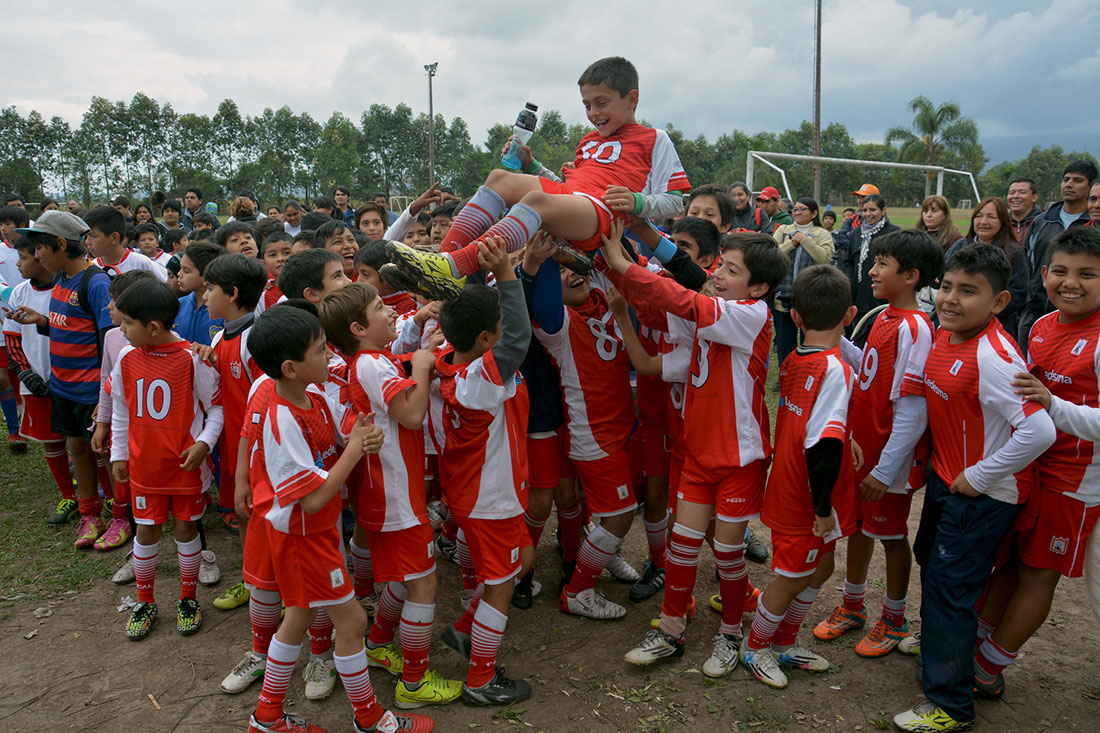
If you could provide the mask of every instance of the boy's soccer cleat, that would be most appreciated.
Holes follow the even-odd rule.
[[[181,635],[188,636],[196,634],[200,630],[202,623],[202,618],[197,600],[193,598],[181,598],[177,604],[177,630]]]
[[[310,700],[319,700],[327,698],[334,690],[337,674],[334,659],[312,656],[303,670],[303,678],[305,682],[305,697]]]
[[[144,639],[150,632],[155,622],[157,615],[157,608],[156,603],[140,602],[133,608],[127,623],[125,631],[127,638],[133,641]]]
[[[26,441],[19,434],[10,434],[8,437],[10,452],[22,454],[26,452],[28,448]]]
[[[424,715],[413,713],[399,715],[387,710],[378,722],[372,728],[363,729],[353,717],[353,732],[358,733],[397,733],[403,731],[410,733],[431,733],[434,729],[434,722],[432,718]]]
[[[575,615],[598,620],[617,619],[627,614],[625,608],[605,597],[594,588],[588,588],[571,597],[564,589],[559,598],[559,607],[561,611]]]
[[[462,687],[462,700],[464,704],[477,706],[508,705],[527,698],[531,693],[531,686],[523,680],[513,680],[506,677],[504,669],[498,666],[492,679],[482,687],[472,688],[464,683]]]
[[[761,593],[760,589],[753,587],[748,593],[742,611],[743,615],[755,614]],[[711,609],[719,613],[723,611],[723,606],[720,594],[713,594],[709,600],[709,605]]]
[[[956,721],[949,714],[928,699],[909,710],[895,715],[893,721],[895,726],[903,731],[909,731],[917,733],[938,733],[952,731],[968,730],[974,727],[976,720],[964,721]]]
[[[656,567],[652,562],[647,560],[640,578],[632,586],[629,593],[629,599],[633,602],[639,602],[649,599],[663,589],[665,584],[665,569]]]
[[[559,264],[573,272],[583,277],[589,275],[594,266],[592,258],[582,251],[570,245],[564,241],[559,241],[556,252],[552,256]]]
[[[515,585],[512,597],[512,605],[518,608],[525,610],[530,608],[533,604],[533,598],[537,593],[534,586],[538,583],[533,578],[533,571],[529,571],[518,580]]]
[[[745,542],[745,558],[750,561],[756,563],[764,563],[768,559],[770,555],[768,550],[764,543],[757,538],[751,528],[746,529]]]
[[[223,511],[219,510],[218,515],[223,525],[231,532],[236,535],[239,531],[239,519],[234,511]]]
[[[920,654],[921,650],[921,632],[918,631],[903,639],[898,643],[897,648],[900,653],[910,656],[915,656]]]
[[[867,658],[874,658],[884,656],[894,649],[908,635],[908,626],[907,622],[900,626],[895,626],[887,620],[880,618],[870,632],[856,644],[855,651],[857,655]]]
[[[97,516],[85,515],[81,515],[77,536],[74,546],[79,549],[91,547],[100,536],[104,533],[106,526],[104,520]]]
[[[740,649],[740,658],[745,667],[759,680],[768,686],[778,689],[784,689],[788,684],[788,679],[781,669],[770,649],[754,651],[742,645]]]
[[[423,284],[418,280],[411,277],[396,264],[387,261],[379,270],[379,277],[398,292],[406,292],[420,296],[430,300],[436,299],[436,291]]]
[[[694,617],[696,610],[696,603],[694,595],[692,595],[689,600],[686,615],[686,619],[689,620]],[[650,625],[653,630],[659,628],[661,616],[659,615],[650,621]]]
[[[102,551],[112,550],[120,547],[130,540],[131,536],[131,532],[129,523],[126,519],[116,518],[111,518],[107,524],[104,532],[93,544],[94,549]]]
[[[835,640],[849,631],[864,628],[866,621],[865,609],[855,613],[841,605],[837,605],[827,619],[821,622],[814,628],[813,633],[816,638],[825,641]]]
[[[608,572],[616,581],[633,584],[639,580],[641,575],[621,556],[621,546],[609,559],[605,568]]]
[[[135,576],[132,553],[130,553],[123,564],[112,577],[112,582],[117,585],[124,585],[135,581]]]
[[[448,255],[418,251],[399,242],[387,241],[385,247],[390,262],[394,264],[409,278],[419,283],[423,290],[434,300],[448,300],[457,297],[464,287],[466,278],[455,274],[452,260]]]
[[[204,586],[210,586],[219,582],[220,578],[220,569],[218,565],[215,553],[210,549],[200,551],[200,566],[197,581]]]
[[[703,666],[703,673],[709,677],[716,678],[726,676],[736,667],[738,660],[741,640],[728,634],[719,633],[715,636],[711,655],[705,662]]]
[[[457,563],[457,541],[452,539],[447,539],[441,535],[435,539],[436,549],[440,557],[444,557],[453,563]]]
[[[227,694],[236,694],[245,690],[255,681],[262,678],[266,669],[266,657],[249,650],[245,656],[221,682],[220,689]]]
[[[773,650],[778,664],[816,672],[827,671],[831,664],[823,657],[801,646],[797,643],[781,651]]]
[[[462,681],[444,679],[441,675],[431,670],[427,670],[424,677],[420,680],[416,689],[410,689],[402,679],[397,682],[395,693],[395,706],[402,709],[414,709],[429,705],[441,705],[453,702],[461,697],[463,685]]]
[[[249,729],[250,733],[327,733],[326,729],[307,723],[301,716],[285,713],[279,720],[271,723],[262,723],[256,719],[255,715],[251,715]]]
[[[373,648],[368,644],[365,645],[365,651],[368,658],[368,665],[384,669],[394,676],[402,675],[403,668],[403,656],[396,643],[392,642]]]
[[[47,525],[61,525],[66,524],[77,516],[79,512],[79,505],[77,501],[73,499],[62,498],[58,504],[53,514],[49,515],[46,520]]]
[[[990,675],[975,663],[974,668],[974,691],[977,696],[989,700],[997,700],[1003,697],[1005,690],[1005,682],[1002,672],[995,675]]]
[[[228,587],[223,594],[214,599],[213,606],[218,609],[225,611],[234,609],[248,602],[250,598],[250,592],[243,582],[239,582]]]
[[[637,665],[648,665],[664,659],[682,657],[684,652],[684,641],[683,637],[676,638],[658,629],[648,631],[640,644],[625,654],[624,659],[629,663]]]
[[[447,646],[461,655],[468,659],[471,657],[472,644],[470,635],[457,631],[453,625],[449,625],[441,635],[440,641]]]

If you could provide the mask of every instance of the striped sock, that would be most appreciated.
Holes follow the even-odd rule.
[[[526,525],[533,547],[537,548],[548,517],[539,518],[533,517],[528,509],[524,515]]]
[[[718,632],[739,637],[743,634],[741,624],[748,583],[747,568],[744,555],[745,544],[728,545],[715,540],[713,553],[719,576],[719,587],[722,604],[722,621]]]
[[[374,593],[374,587],[373,566],[369,549],[358,546],[352,538],[349,544],[353,562],[353,580],[354,592],[357,598],[364,598]]]
[[[975,656],[974,663],[989,675],[994,677],[1002,672],[1004,668],[1013,664],[1019,652],[1008,652],[990,638],[986,638],[982,643]]]
[[[979,646],[983,641],[991,636],[997,627],[979,616],[975,645]]]
[[[657,568],[666,568],[668,514],[666,513],[661,519],[655,522],[650,522],[643,519],[646,536],[650,562]]]
[[[176,541],[181,583],[181,598],[195,599],[197,581],[200,565],[201,543],[197,536],[191,540],[184,542]]]
[[[506,203],[502,197],[489,187],[483,185],[479,187],[476,193],[462,208],[455,217],[441,246],[441,252],[453,252],[462,248],[483,234],[496,222],[506,207]]]
[[[621,538],[616,537],[601,526],[595,526],[581,546],[577,559],[577,564],[572,577],[565,590],[568,595],[575,595],[584,590],[594,587],[598,577],[622,542]]]
[[[378,703],[371,684],[368,669],[368,661],[364,649],[359,649],[357,653],[349,656],[333,656],[334,663],[354,712],[355,719],[359,727],[365,730],[373,728],[386,712]]]
[[[744,643],[746,648],[752,651],[759,651],[769,648],[776,631],[784,616],[780,614],[774,614],[767,609],[761,599],[754,616],[749,635]]]
[[[400,644],[403,656],[403,668],[402,679],[407,685],[419,683],[428,668],[429,646],[431,640],[434,617],[435,604],[423,604],[406,601],[402,610],[400,622]]]
[[[462,580],[462,585],[464,590],[470,590],[476,588],[478,583],[476,571],[468,545],[466,541],[464,533],[460,528],[456,538],[456,558],[460,568]]]
[[[403,584],[395,582],[389,582],[381,594],[378,604],[374,622],[369,633],[368,640],[372,648],[393,642],[395,631],[401,619],[402,609],[407,597],[407,590]]]
[[[844,608],[850,611],[859,613],[863,611],[867,585],[866,581],[861,584],[855,584],[845,579],[844,588],[842,594],[842,601]]]
[[[159,552],[159,541],[148,545],[142,544],[135,539],[132,547],[135,578],[139,596],[139,602],[154,603],[154,584]]]
[[[279,626],[281,611],[281,599],[278,592],[259,589],[251,589],[249,604],[249,613],[253,644],[253,652],[257,654],[266,655],[271,641]]]
[[[455,622],[454,627],[456,631],[469,635],[473,625],[474,617],[479,606],[484,593],[485,588],[484,584],[479,584],[475,590],[473,595],[467,604],[460,618]]]
[[[452,541],[456,541],[459,528],[456,517],[453,512],[446,508],[443,525],[440,529],[440,534],[443,539]]]
[[[295,665],[301,649],[301,644],[289,645],[281,642],[277,639],[272,639],[268,648],[268,656],[263,678],[263,684],[254,716],[256,720],[265,723],[274,723],[283,717],[283,705]]]
[[[487,603],[481,603],[475,616],[471,636],[471,658],[467,681],[467,685],[472,688],[481,687],[490,681],[495,673],[497,655],[508,617]]]
[[[308,630],[311,657],[325,655],[332,647],[333,625],[328,613],[322,608],[316,614],[314,620]]]
[[[493,236],[500,239],[509,253],[515,252],[524,247],[541,226],[541,217],[536,210],[525,204],[519,203],[511,208],[508,215],[488,229],[482,236],[459,249],[450,253],[456,269],[456,276],[464,276],[477,272],[480,268],[477,261],[478,252],[477,241],[483,241],[486,237]]]
[[[820,589],[807,587],[794,598],[788,608],[772,639],[772,646],[778,650],[786,649],[794,644],[799,630],[802,624],[819,593]]]
[[[77,498],[75,488],[72,481],[72,475],[65,441],[53,441],[44,443],[44,453],[46,462],[63,498],[73,500]]]
[[[686,627],[686,615],[690,597],[694,589],[697,576],[699,554],[705,537],[705,533],[675,523],[672,529],[668,544],[665,592],[661,610],[661,630],[674,636],[682,635]]]
[[[899,627],[905,624],[905,611],[907,603],[907,597],[897,600],[885,596],[883,603],[882,618],[894,626]]]

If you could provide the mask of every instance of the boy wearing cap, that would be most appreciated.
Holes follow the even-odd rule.
[[[50,339],[51,428],[54,433],[68,438],[77,490],[80,518],[76,548],[90,547],[106,528],[101,516],[102,506],[96,487],[96,466],[89,445],[93,425],[92,414],[99,398],[101,358],[104,334],[113,327],[108,310],[110,280],[104,271],[87,261],[82,240],[89,230],[85,222],[74,214],[52,210],[43,213],[33,228],[17,229],[36,244],[36,257],[54,276],[48,316],[21,305],[12,316],[19,323],[33,324]]]

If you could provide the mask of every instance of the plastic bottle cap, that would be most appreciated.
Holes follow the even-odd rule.
[[[538,106],[532,103],[529,102],[525,104],[526,108],[531,110],[533,112],[537,112],[538,110]]]

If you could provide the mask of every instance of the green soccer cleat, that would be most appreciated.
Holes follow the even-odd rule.
[[[127,638],[133,641],[143,640],[150,632],[155,622],[157,615],[157,607],[155,603],[139,602],[133,609],[126,625],[125,631]]]
[[[394,264],[410,279],[420,283],[422,293],[430,293],[432,300],[449,300],[459,296],[465,284],[465,277],[455,274],[452,258],[447,255],[418,251],[399,242],[387,241],[385,246],[390,262]]]

